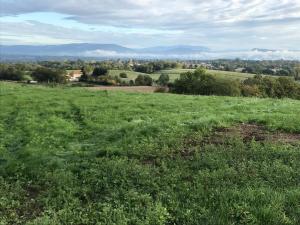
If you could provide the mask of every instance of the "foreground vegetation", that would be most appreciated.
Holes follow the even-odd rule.
[[[90,91],[80,88],[53,88],[24,86],[0,82],[0,224],[52,225],[137,224],[196,224],[214,225],[243,224],[280,225],[284,224],[295,225],[300,224],[300,146],[298,142],[281,142],[277,140],[263,140],[255,138],[245,140],[237,134],[220,136],[215,133],[216,129],[223,127],[232,127],[238,124],[261,124],[270,132],[279,131],[288,135],[300,132],[300,102],[295,100],[193,96],[162,94],[140,94]]]

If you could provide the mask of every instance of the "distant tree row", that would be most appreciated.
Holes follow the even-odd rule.
[[[54,83],[65,83],[67,80],[66,72],[65,70],[55,69],[51,69],[44,67],[39,67],[35,68],[32,72],[26,71],[23,69],[19,69],[21,68],[11,65],[7,65],[9,66],[0,66],[0,79],[3,80],[23,81],[27,81],[34,80],[41,82]]]
[[[137,72],[146,73],[150,74],[155,72],[167,69],[171,69],[178,68],[179,66],[179,64],[175,62],[162,61],[158,61],[156,62],[151,62],[140,64],[138,64],[133,66],[133,70]]]

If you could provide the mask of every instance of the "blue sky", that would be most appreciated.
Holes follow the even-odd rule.
[[[0,42],[5,45],[24,44],[38,45],[45,44],[86,43],[113,43],[131,47],[144,47],[166,45],[199,45],[218,50],[235,49],[235,50],[257,48],[280,49],[300,49],[300,0],[172,0],[58,0],[0,0]]]

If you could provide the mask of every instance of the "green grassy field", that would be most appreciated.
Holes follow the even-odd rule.
[[[125,80],[135,80],[138,75],[141,74],[146,75],[146,74],[133,71],[123,70],[110,70],[109,73],[110,76],[118,76],[121,74],[119,73],[125,72],[127,74],[128,78]]]
[[[218,136],[215,132],[216,128],[231,127],[241,123],[250,124],[261,124],[270,132],[280,131],[288,136],[300,132],[300,101],[267,99],[220,97],[190,96],[166,94],[145,94],[99,91],[89,91],[83,88],[52,88],[5,83],[1,82],[0,90],[0,225],[20,224],[33,225],[76,225],[115,224],[158,225],[162,224],[195,225],[203,224],[208,225],[248,224],[257,225],[300,225],[300,146],[298,142],[282,143],[278,141],[244,140],[237,134],[233,136]]]
[[[254,76],[255,74],[244,73],[234,72],[223,71],[213,70],[207,70],[207,72],[213,75],[222,79],[237,80],[243,80]],[[178,78],[179,78],[180,74],[186,72],[192,72],[195,70],[191,69],[172,69],[170,70],[163,70],[149,75],[155,80],[157,80],[161,74],[167,74],[170,76],[170,80],[173,81]],[[143,74],[144,73],[133,72],[135,71],[117,70],[110,70],[109,75],[115,76],[119,76],[120,73],[123,72],[127,73],[128,77],[129,78],[125,80],[134,80],[139,74]]]

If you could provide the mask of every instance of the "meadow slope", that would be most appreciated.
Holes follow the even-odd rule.
[[[127,74],[129,77],[123,80],[135,80],[136,78],[139,74],[152,76],[151,77],[155,80],[159,80],[158,79],[161,74],[168,74],[170,78],[170,81],[173,81],[179,78],[181,73],[196,71],[193,69],[171,69],[167,70],[163,70],[150,74],[141,73],[132,71],[124,70],[111,70],[109,71],[109,75],[114,76],[118,76],[123,72]],[[207,70],[207,73],[211,74],[216,77],[221,79],[230,80],[240,80],[240,81],[244,80],[248,78],[254,77],[255,74],[245,73],[234,72],[217,70]],[[273,76],[276,77],[280,77],[278,76]]]
[[[230,224],[277,225],[285,224],[296,225],[300,223],[300,146],[297,140],[285,143],[278,140],[244,139],[240,135],[220,135],[220,133],[240,124],[254,124],[265,127],[267,133],[280,132],[286,136],[300,134],[300,101],[285,99],[281,100],[271,99],[193,96],[165,94],[148,94],[99,91],[89,91],[83,88],[51,88],[5,83],[1,82],[0,90],[0,224],[53,225],[135,224],[139,225],[184,224],[226,225]]]

